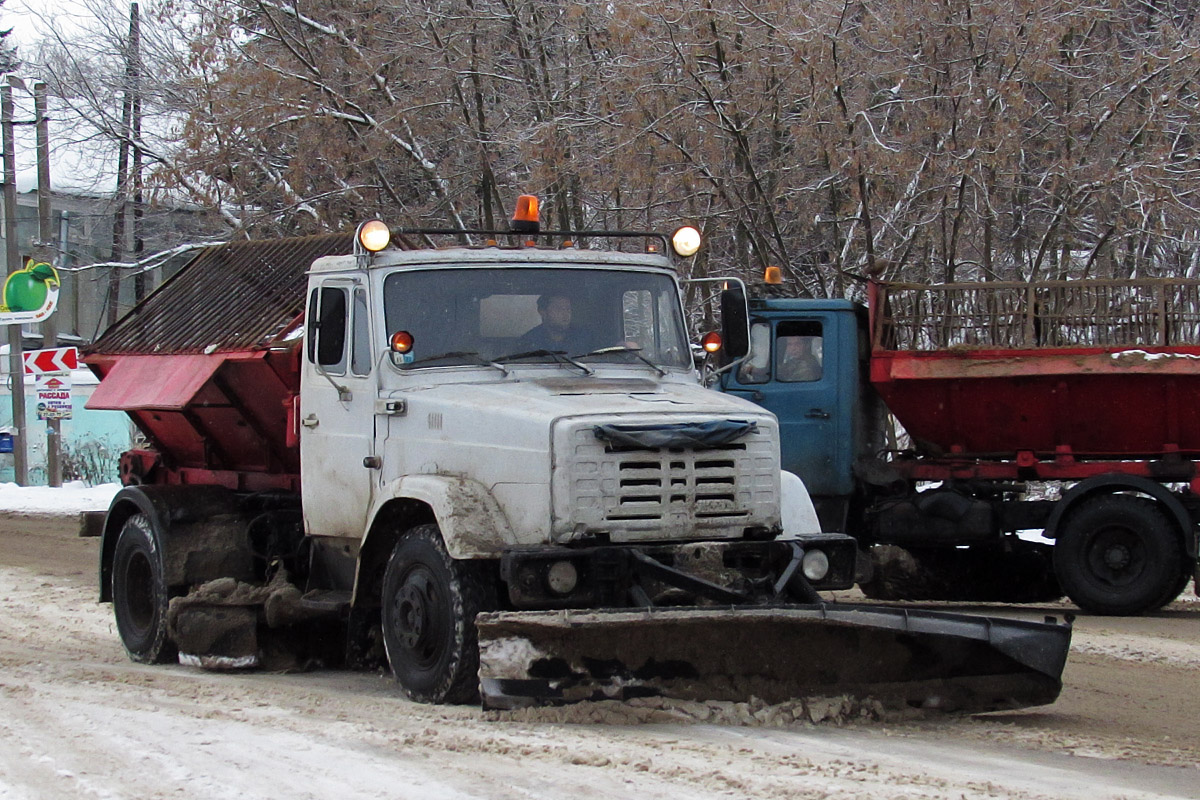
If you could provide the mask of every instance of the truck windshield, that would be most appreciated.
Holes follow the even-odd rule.
[[[667,275],[617,270],[551,268],[468,268],[396,271],[385,278],[384,307],[388,335],[406,330],[413,338],[413,346],[402,369],[498,361],[516,363],[563,363],[558,354],[586,358],[588,362],[642,363],[638,355],[662,367],[691,367],[675,282]]]

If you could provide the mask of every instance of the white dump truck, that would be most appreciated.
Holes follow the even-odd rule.
[[[150,444],[122,456],[123,487],[107,513],[101,549],[101,598],[112,602],[121,639],[133,660],[230,668],[292,661],[388,667],[409,697],[428,702],[482,701],[491,707],[653,694],[699,698],[784,700],[798,695],[856,691],[909,704],[978,711],[1050,702],[1058,695],[1070,626],[825,603],[820,592],[853,585],[857,549],[849,536],[822,532],[800,480],[781,472],[776,418],[754,404],[701,387],[687,336],[672,246],[685,257],[700,245],[694,229],[673,238],[642,232],[540,233],[533,198],[510,231],[391,231],[379,220],[366,223],[355,233],[213,246],[88,348],[84,360],[103,378],[88,407],[126,410]],[[726,305],[744,316],[744,301],[729,293]]]

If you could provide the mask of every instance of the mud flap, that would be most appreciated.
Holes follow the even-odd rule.
[[[1057,699],[1071,636],[1070,623],[1038,622],[875,606],[838,604],[782,607],[696,608],[592,611],[498,612],[478,615],[481,692],[484,708],[504,709],[640,696],[660,696],[688,700],[747,701],[752,696],[773,704],[805,697],[844,695],[875,699],[888,708],[912,707],[969,713],[1043,705]]]
[[[216,670],[241,669],[259,666],[257,629],[258,617],[257,609],[251,606],[204,604],[197,604],[173,607],[171,615],[172,634],[179,647],[179,660],[182,664]]]
[[[314,649],[305,640],[312,631],[306,624],[318,620],[341,617],[343,608],[340,596],[317,592],[311,602],[291,583],[286,569],[279,569],[267,585],[250,584],[230,578],[220,578],[193,588],[188,595],[171,599],[167,615],[169,635],[178,648],[180,663],[215,670],[231,670],[264,666],[275,669],[287,669],[300,654],[287,655],[282,651]]]

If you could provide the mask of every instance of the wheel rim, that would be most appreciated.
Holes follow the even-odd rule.
[[[1097,583],[1112,588],[1124,588],[1136,583],[1144,571],[1146,563],[1146,554],[1144,545],[1136,532],[1123,526],[1111,525],[1100,528],[1090,537],[1086,545],[1086,562]]]
[[[153,569],[149,559],[144,553],[136,552],[130,555],[125,567],[126,575],[124,598],[129,621],[140,633],[150,629],[155,613]]]
[[[421,669],[428,669],[434,666],[441,656],[446,639],[445,622],[445,602],[437,590],[435,579],[427,568],[418,565],[407,572],[393,599],[393,618],[398,640],[404,655],[415,666]]]

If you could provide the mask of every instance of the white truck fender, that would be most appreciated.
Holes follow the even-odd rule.
[[[500,551],[515,544],[515,537],[505,514],[490,491],[480,483],[467,478],[442,475],[413,475],[404,477],[384,486],[372,508],[370,522],[373,527],[376,516],[387,502],[396,499],[410,499],[426,503],[433,511],[450,556],[455,559],[463,559],[497,557]]]
[[[820,523],[810,496],[801,478],[793,473],[781,469],[781,520],[784,538],[799,535],[821,533]]]

